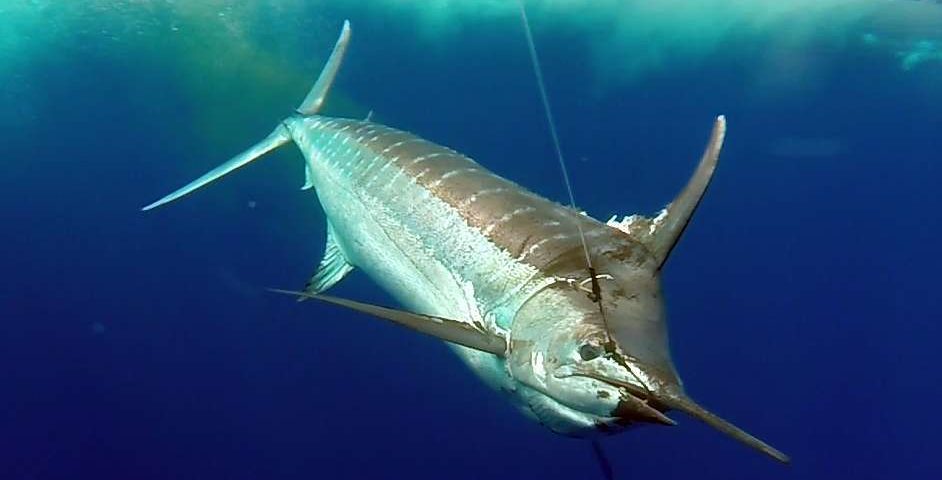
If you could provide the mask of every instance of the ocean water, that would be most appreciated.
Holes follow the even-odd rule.
[[[566,200],[513,1],[328,1],[84,2],[7,0],[0,4],[0,202],[0,479],[603,478],[587,444],[555,435],[520,415],[500,395],[485,388],[441,342],[328,306],[270,294],[265,287],[300,288],[321,256],[326,223],[312,193],[299,191],[303,178],[298,150],[288,147],[175,204],[144,214],[138,209],[258,141],[301,100],[321,66],[344,19],[354,24],[352,46],[324,114],[372,118],[466,153],[492,170],[555,200]],[[782,466],[677,413],[678,427],[645,427],[602,440],[618,478],[817,479],[939,478],[940,384],[940,209],[942,205],[942,4],[922,1],[843,0],[656,2],[529,1],[534,32],[578,204],[594,217],[656,212],[679,191],[696,164],[715,114],[728,116],[728,141],[710,191],[664,271],[673,357],[688,392],[705,405],[791,455],[794,464]],[[332,293],[387,305],[391,299],[356,272]]]

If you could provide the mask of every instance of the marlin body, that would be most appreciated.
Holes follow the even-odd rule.
[[[184,187],[150,205],[147,210],[179,198],[292,141],[303,153],[306,178],[304,188],[314,188],[328,220],[328,235],[324,258],[303,292],[289,292],[303,299],[317,299],[382,318],[446,341],[484,382],[506,393],[522,412],[558,433],[582,438],[614,433],[642,423],[673,425],[666,411],[680,410],[783,462],[787,456],[702,408],[685,394],[670,357],[660,281],[661,268],[700,201],[715,168],[725,133],[725,119],[718,117],[699,166],[681,194],[655,219],[636,215],[602,223],[578,211],[543,198],[495,174],[464,155],[411,134],[365,120],[324,117],[318,114],[343,58],[351,33],[347,22],[318,81],[294,115],[282,121],[266,139]],[[393,309],[322,294],[356,268],[365,273],[404,307]]]
[[[622,231],[536,195],[496,175],[464,155],[405,132],[370,122],[314,116],[289,118],[284,125],[305,156],[308,173],[328,218],[330,241],[342,254],[335,261],[361,269],[408,310],[453,319],[468,319],[479,329],[501,336],[533,339],[552,326],[539,322],[528,326],[533,332],[514,328],[514,319],[525,303],[539,293],[545,298],[540,309],[557,328],[561,322],[578,322],[582,317],[561,318],[557,311],[570,311],[569,302],[592,303],[570,281],[584,279],[584,256],[577,223],[591,242],[603,245],[611,254],[640,259],[644,247]],[[506,392],[527,413],[556,431],[573,434],[604,427],[606,421],[570,408],[515,380],[506,358],[454,344],[457,354],[490,385]],[[308,289],[319,294],[337,277],[324,281],[316,275]],[[539,357],[519,359],[542,374],[539,365],[549,359]]]

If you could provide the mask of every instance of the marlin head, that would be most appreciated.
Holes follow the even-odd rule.
[[[579,254],[560,255],[560,261],[549,267],[549,276],[559,280],[530,297],[517,312],[507,361],[515,379],[546,396],[557,417],[576,419],[571,422],[558,422],[550,426],[561,433],[579,437],[614,432],[639,424],[675,425],[665,413],[670,410],[679,410],[782,462],[789,461],[784,454],[703,408],[687,396],[671,359],[660,277],[661,267],[687,225],[710,181],[725,133],[725,118],[719,117],[697,171],[681,193],[656,220],[645,220],[644,225],[610,224],[616,228],[610,241],[586,245],[592,266],[586,271],[585,264],[578,261]]]
[[[666,348],[667,337],[657,279],[649,276],[641,285],[621,275],[597,274],[598,298],[593,297],[592,278],[569,277],[533,295],[516,313],[507,361],[514,379],[548,397],[544,406],[529,405],[541,422],[559,433],[575,437],[591,436],[596,433],[613,433],[641,423],[674,424],[664,413],[663,405],[647,402],[649,390],[678,389],[680,384]],[[574,418],[573,422],[552,422],[535,410],[551,408],[557,418]],[[599,261],[598,268],[606,267]]]

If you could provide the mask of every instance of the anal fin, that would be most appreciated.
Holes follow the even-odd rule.
[[[314,186],[313,175],[311,170],[311,166],[305,161],[304,169],[305,175],[305,181],[300,190],[308,190]]]
[[[345,256],[339,246],[336,239],[336,234],[332,225],[328,222],[327,238],[324,256],[319,265],[315,273],[305,286],[304,292],[308,294],[315,294],[324,292],[340,281],[350,272],[354,269]],[[299,297],[300,301],[306,297]]]

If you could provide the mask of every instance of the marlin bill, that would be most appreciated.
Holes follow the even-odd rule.
[[[324,256],[304,290],[287,292],[301,299],[315,299],[371,315],[444,340],[485,383],[505,393],[524,414],[560,434],[584,438],[613,434],[641,424],[674,425],[666,413],[679,410],[784,463],[788,456],[696,404],[685,392],[670,356],[660,277],[662,268],[698,206],[714,172],[726,131],[725,118],[716,117],[703,157],[684,190],[653,219],[637,215],[600,222],[572,208],[555,203],[497,175],[462,154],[409,133],[366,120],[326,117],[319,113],[347,50],[352,29],[347,21],[319,79],[293,115],[279,123],[265,139],[182,188],[143,208],[148,211],[192,192],[291,141],[302,151],[306,189],[313,189],[329,223]],[[361,271],[399,302],[401,308],[389,308],[323,294],[356,269]]]

